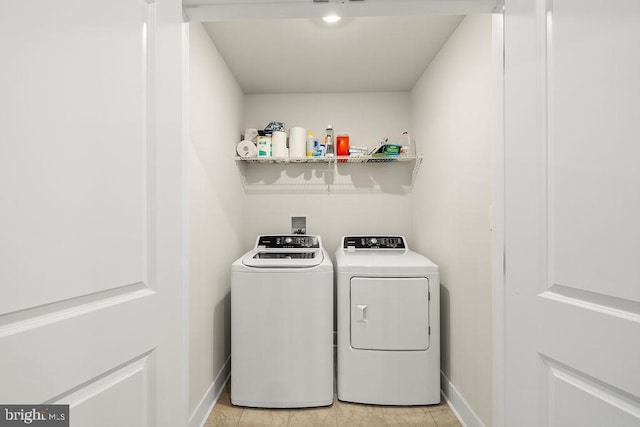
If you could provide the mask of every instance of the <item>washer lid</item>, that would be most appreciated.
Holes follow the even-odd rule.
[[[279,249],[257,248],[249,252],[243,257],[242,262],[245,266],[260,268],[307,268],[316,266],[322,263],[324,259],[323,251],[320,249]]]

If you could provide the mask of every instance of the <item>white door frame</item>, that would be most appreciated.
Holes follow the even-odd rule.
[[[492,237],[492,337],[493,341],[492,354],[492,413],[493,427],[503,427],[505,418],[505,294],[505,274],[504,193],[504,148],[505,144],[504,135],[504,34],[504,0],[501,4],[496,7],[496,12],[492,18],[492,27],[494,94],[494,122],[493,127],[494,133],[492,149],[492,207],[491,211]]]
[[[339,11],[344,16],[394,16],[410,14],[492,14],[492,31],[494,80],[494,135],[492,147],[492,206],[491,217],[492,239],[492,326],[493,348],[492,366],[493,426],[504,427],[505,401],[505,334],[505,270],[504,235],[504,26],[504,0],[470,0],[453,2],[438,0],[424,0],[418,1],[392,0],[345,4],[331,2],[315,4],[310,1],[288,0],[274,5],[275,0],[257,0],[240,4],[222,4],[216,0],[183,0],[186,19],[196,22],[227,20],[291,18],[305,18],[320,17],[329,12]]]
[[[161,369],[174,369],[173,377],[164,376],[170,383],[157,384],[158,404],[167,406],[158,413],[165,418],[157,420],[157,426],[187,426],[189,417],[188,402],[189,394],[188,365],[189,361],[188,326],[188,196],[188,147],[189,135],[188,108],[189,102],[188,80],[189,52],[188,25],[184,20],[181,2],[164,2],[156,18],[159,24],[156,45],[161,47],[155,50],[156,80],[154,84],[162,98],[155,99],[155,119],[153,132],[156,140],[156,197],[170,196],[164,202],[156,201],[156,206],[162,208],[156,217],[156,227],[163,227],[163,234],[157,236],[156,271],[158,282],[164,281],[164,293],[170,293],[170,298],[163,298],[165,316],[161,319],[164,324],[158,326],[159,333],[168,335],[172,351],[163,353],[163,359],[157,361]],[[169,391],[172,386],[177,391]]]

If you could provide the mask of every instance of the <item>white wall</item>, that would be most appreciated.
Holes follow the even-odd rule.
[[[412,90],[412,127],[425,157],[413,191],[414,203],[413,228],[416,235],[414,247],[438,263],[441,271],[442,370],[480,420],[486,425],[491,425],[492,392],[491,238],[489,227],[489,209],[491,193],[492,91],[491,19],[489,15],[466,17]]]
[[[189,178],[189,412],[192,413],[208,390],[230,353],[230,265],[243,251],[243,192],[233,158],[237,138],[240,133],[244,95],[200,23],[190,25],[190,98],[189,103],[190,113]]]
[[[307,215],[309,233],[321,235],[331,255],[336,250],[341,236],[350,233],[386,233],[407,235],[410,246],[440,264],[442,275],[442,369],[480,422],[491,426],[491,295],[489,211],[491,180],[492,79],[491,68],[491,17],[466,17],[410,93],[279,94],[244,96],[200,25],[192,25],[191,39],[191,117],[192,139],[190,164],[191,202],[190,282],[191,286],[191,361],[190,406],[193,411],[229,353],[229,265],[238,255],[252,247],[258,234],[289,232],[289,216]],[[336,133],[349,133],[352,145],[374,146],[383,137],[395,138],[408,129],[425,157],[413,191],[409,193],[412,165],[393,164],[283,165],[273,164],[259,165],[233,164],[233,149],[245,127],[261,128],[273,120],[285,122],[288,130],[293,126],[307,127],[320,139],[327,124],[332,124]],[[225,239],[225,250],[218,249],[214,242]]]
[[[308,233],[320,235],[331,255],[337,249],[341,235],[352,233],[378,233],[411,234],[411,195],[405,192],[410,181],[411,165],[371,164],[340,164],[329,178],[326,165],[303,164],[284,167],[269,164],[246,166],[245,174],[249,183],[259,183],[247,190],[245,221],[246,233],[245,248],[251,248],[258,234],[271,233],[286,233],[290,231],[289,215],[308,215]],[[245,101],[244,127],[263,128],[269,121],[284,121],[287,129],[296,126],[301,126],[313,131],[315,136],[321,139],[327,124],[332,124],[335,133],[349,133],[351,145],[374,146],[384,137],[399,138],[402,131],[409,130],[410,114],[410,94],[406,92],[380,93],[302,94],[246,95]],[[326,186],[312,187],[307,183],[328,180],[338,183],[327,192]],[[282,192],[280,184],[295,183]]]

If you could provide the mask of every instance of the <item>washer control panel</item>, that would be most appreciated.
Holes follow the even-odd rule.
[[[320,242],[318,236],[304,235],[264,235],[258,237],[257,248],[298,248],[302,249],[309,248],[320,248]]]
[[[346,249],[350,248],[359,249],[406,249],[404,238],[401,236],[345,236],[343,242],[343,248]]]

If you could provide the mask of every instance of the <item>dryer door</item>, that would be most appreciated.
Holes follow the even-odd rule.
[[[371,350],[425,350],[429,348],[429,283],[427,278],[388,278],[352,277],[350,287],[351,323],[351,346],[356,349]]]

